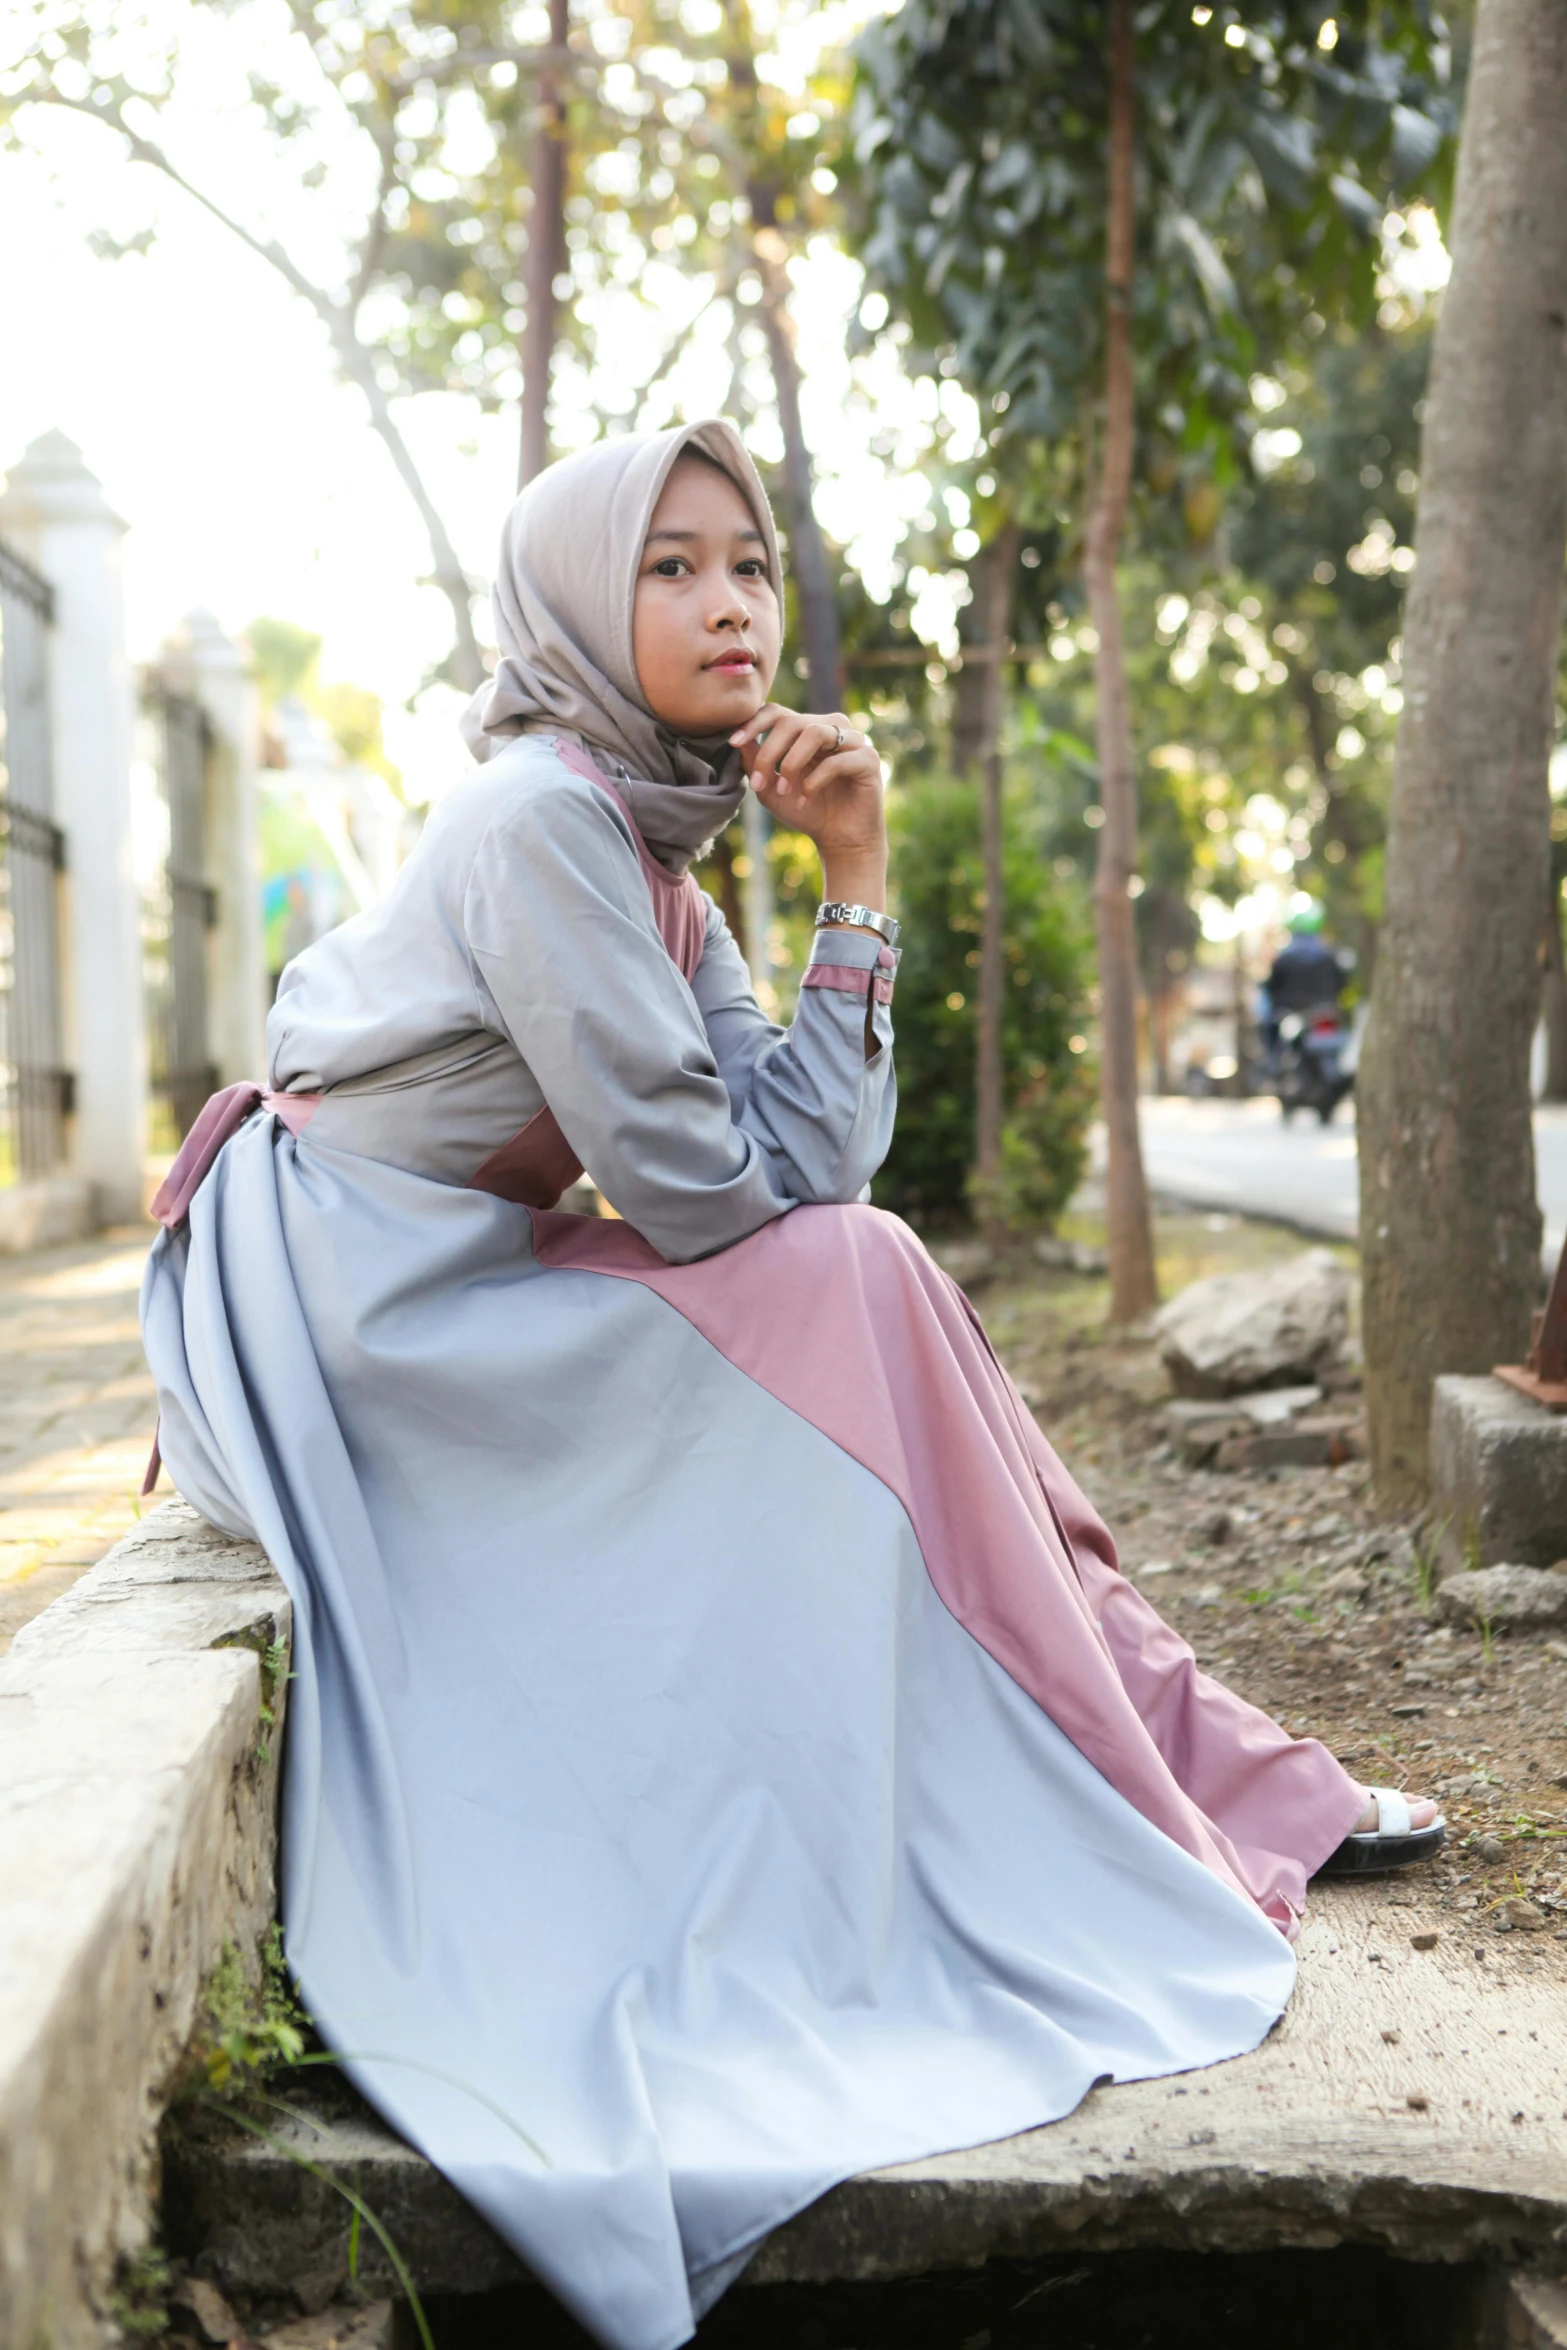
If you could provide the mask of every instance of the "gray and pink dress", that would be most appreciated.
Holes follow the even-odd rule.
[[[823,932],[789,1030],[765,1020],[717,907],[646,854],[617,793],[575,746],[525,738],[444,802],[386,904],[314,946],[289,969],[270,1023],[271,1078],[151,1256],[143,1312],[172,1476],[209,1519],[263,1543],[296,1602],[283,1857],[286,1947],[310,2010],[370,2099],[437,2163],[601,2340],[628,2350],[678,2345],[767,2231],[848,2174],[1039,2125],[1068,2112],[1092,2084],[1195,2068],[1255,2046],[1285,2006],[1306,1877],[1348,1830],[1364,1797],[1320,1746],[1297,1742],[1211,1681],[1116,1568],[1111,1539],[1030,1418],[965,1300],[902,1223],[859,1202],[893,1128],[889,953],[867,932]],[[553,1210],[581,1164],[623,1221]]]

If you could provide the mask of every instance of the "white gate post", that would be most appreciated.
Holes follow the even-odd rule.
[[[173,687],[200,703],[213,730],[207,803],[207,879],[216,891],[217,915],[208,964],[208,1046],[221,1085],[264,1078],[266,994],[261,895],[255,694],[244,657],[209,610],[192,609],[166,648],[161,672]]]
[[[146,1079],[139,902],[132,856],[131,765],[134,689],[125,647],[120,545],[125,529],[72,440],[55,430],[34,441],[8,475],[0,503],[0,531],[52,585],[55,598],[50,695],[54,814],[66,840],[64,975],[66,1065],[75,1075],[75,1113],[70,1125],[70,1169],[93,1184],[97,1214],[107,1221],[137,1221],[143,1213]]]

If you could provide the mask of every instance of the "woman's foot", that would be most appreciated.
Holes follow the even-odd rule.
[[[1411,1801],[1396,1789],[1372,1788],[1366,1806],[1355,1827],[1317,1872],[1320,1877],[1381,1874],[1433,1856],[1445,1838],[1445,1823],[1433,1802],[1427,1799]]]
[[[1438,1815],[1436,1803],[1428,1799],[1417,1799],[1409,1802],[1412,1830],[1428,1828],[1436,1822]],[[1357,1821],[1354,1834],[1373,1834],[1379,1831],[1380,1823],[1379,1806],[1374,1795]]]

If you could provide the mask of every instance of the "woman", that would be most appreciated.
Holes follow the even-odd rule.
[[[1297,1742],[1211,1681],[1115,1568],[1111,1540],[1031,1422],[963,1299],[900,1223],[859,1204],[893,1127],[890,1006],[896,962],[877,759],[842,716],[798,716],[767,700],[780,649],[779,557],[761,483],[729,426],[605,442],[540,477],[509,517],[496,600],[501,662],[469,718],[482,772],[441,804],[387,902],[310,948],[285,974],[270,1025],[271,1093],[237,1088],[211,1105],[170,1182],[143,1299],[170,1469],[205,1515],[266,1545],[296,1602],[283,1857],[287,1949],[309,2008],[368,2096],[446,2172],[604,2342],[637,2350],[680,2344],[768,2230],[844,2176],[1058,2118],[1096,2081],[1168,2074],[1254,2047],[1284,2008],[1307,1876],[1339,1849],[1378,1865],[1433,1845],[1441,1827],[1372,1801],[1315,1742]],[[819,844],[827,904],[792,1029],[762,1017],[734,942],[686,868],[739,805],[745,772],[764,805]],[[553,1203],[585,1165],[622,1221],[561,1216]]]

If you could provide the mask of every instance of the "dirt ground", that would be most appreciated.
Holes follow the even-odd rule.
[[[1162,1408],[1172,1393],[1152,1341],[1107,1336],[1105,1281],[1031,1266],[971,1289],[993,1341],[1050,1440],[1113,1529],[1124,1568],[1194,1648],[1199,1664],[1299,1734],[1320,1737],[1358,1779],[1438,1797],[1449,1824],[1448,1848],[1434,1865],[1443,1905],[1483,1966],[1499,1932],[1528,1936],[1507,1958],[1567,1975],[1567,1800],[1567,1639],[1535,1633],[1491,1638],[1434,1624],[1419,1526],[1378,1512],[1365,1464],[1230,1472],[1186,1469],[1165,1437]],[[1293,1233],[1220,1215],[1161,1215],[1156,1238],[1163,1295],[1208,1274],[1280,1263],[1306,1245]],[[1088,1242],[1103,1239],[1091,1217],[1076,1217],[1065,1230]],[[1392,1878],[1389,1904],[1410,1898]]]

